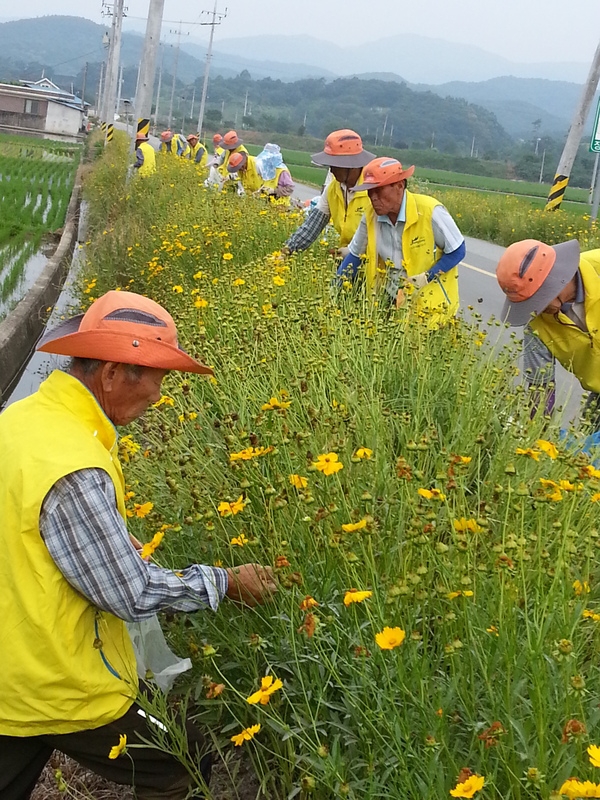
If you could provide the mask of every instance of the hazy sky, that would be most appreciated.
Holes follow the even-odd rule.
[[[219,7],[228,7],[228,17],[216,32],[215,45],[218,49],[218,39],[261,34],[307,34],[342,45],[349,43],[363,43],[406,32],[475,45],[515,61],[567,61],[590,62],[600,38],[600,0],[437,0],[405,1],[399,0],[252,0],[219,0]],[[71,14],[101,21],[101,0],[21,0],[16,4],[1,3],[0,17],[7,19],[19,17],[41,16],[47,14]],[[196,0],[189,2],[166,0],[164,20],[200,21],[200,10],[212,10],[214,0]],[[125,0],[131,17],[146,17],[149,0]],[[203,38],[198,27],[187,28],[195,38]]]

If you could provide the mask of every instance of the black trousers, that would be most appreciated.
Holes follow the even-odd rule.
[[[67,734],[51,734],[32,737],[18,737],[0,736],[0,800],[28,800],[46,764],[54,750],[62,752],[86,768],[115,783],[134,786],[138,800],[182,800],[191,788],[191,778],[185,767],[170,755],[151,747],[132,748],[114,760],[107,758],[111,748],[119,743],[119,737],[125,733],[128,744],[142,744],[143,740],[152,741],[155,726],[135,702],[124,716],[109,724],[96,729]],[[190,755],[207,785],[210,779],[211,755],[206,753],[205,739],[193,724],[186,720],[185,724]]]

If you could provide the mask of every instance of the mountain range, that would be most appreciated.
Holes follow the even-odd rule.
[[[514,137],[530,137],[533,125],[539,135],[565,135],[588,69],[587,64],[516,64],[480,48],[412,35],[384,38],[368,47],[342,47],[313,37],[281,35],[218,40],[211,64],[211,74],[233,77],[246,69],[255,80],[267,77],[287,81],[310,77],[331,80],[338,76],[353,76],[405,83],[415,91],[430,91],[443,97],[461,98],[493,112],[503,127]],[[106,58],[101,36],[108,29],[85,18],[64,16],[48,16],[0,23],[0,79],[36,78],[43,68],[48,75],[71,80],[80,73],[85,62],[97,64]],[[177,80],[189,85],[203,75],[206,44],[187,38],[182,40],[177,66]],[[122,63],[131,70],[139,64],[143,40],[141,32],[124,31],[122,42]],[[164,75],[171,77],[176,54],[175,47],[163,43],[161,59]]]

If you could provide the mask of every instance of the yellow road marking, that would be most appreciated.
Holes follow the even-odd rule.
[[[468,264],[465,262],[460,262],[460,266],[462,266],[472,270],[491,277],[496,278],[495,273],[490,272],[481,268]]]

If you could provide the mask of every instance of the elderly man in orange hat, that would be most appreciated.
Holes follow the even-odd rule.
[[[311,161],[315,164],[329,167],[329,177],[316,205],[310,212],[306,220],[290,237],[286,242],[283,249],[287,254],[306,249],[317,240],[327,224],[331,221],[339,236],[340,256],[347,255],[347,247],[359,224],[368,204],[367,193],[361,188],[363,168],[376,156],[364,149],[361,137],[354,131],[347,129],[330,132],[325,141],[324,150],[311,156]]]
[[[221,147],[223,151],[222,159],[218,168],[223,183],[229,179],[229,175],[227,168],[230,157],[235,153],[239,153],[248,155],[248,151],[239,137],[236,131],[230,129],[222,138]]]
[[[423,318],[428,328],[435,329],[457,313],[459,304],[458,281],[458,265],[466,253],[464,239],[452,217],[442,204],[432,197],[407,190],[407,180],[414,174],[414,165],[405,169],[397,159],[383,157],[372,160],[363,170],[363,183],[355,189],[368,192],[370,203],[349,246],[349,253],[338,269],[338,277],[354,279],[365,253],[367,291],[374,292],[378,287],[378,274],[385,274],[385,291],[390,301],[400,308],[406,302],[405,289],[406,284],[417,290],[416,313]]]
[[[204,167],[208,166],[208,151],[205,144],[201,141],[198,133],[192,133],[187,136],[187,140],[189,147],[189,151],[186,157],[200,167]]]
[[[589,414],[594,428],[600,431],[600,303],[600,249],[580,252],[578,240],[571,240],[550,246],[532,238],[509,245],[497,265],[496,278],[507,299],[500,317],[512,326],[525,327],[524,340],[524,369],[527,383],[538,388],[534,405],[545,395],[545,412],[552,412],[555,400],[555,359],[576,376],[584,389],[589,391],[585,413]]]
[[[62,323],[43,338],[38,350],[74,357],[69,372],[54,371],[33,395],[12,405],[0,415],[0,545],[3,556],[0,562],[0,655],[3,671],[0,723],[0,796],[5,800],[26,800],[53,750],[58,749],[104,777],[121,784],[135,784],[137,798],[185,798],[190,790],[190,774],[174,757],[158,749],[133,747],[126,758],[110,760],[109,751],[124,735],[134,745],[153,738],[153,727],[160,724],[140,708],[136,660],[124,621],[144,620],[163,610],[192,612],[204,608],[215,611],[224,596],[252,605],[266,600],[276,588],[271,570],[251,563],[232,570],[194,564],[175,572],[142,559],[127,531],[123,476],[118,458],[116,426],[131,423],[160,398],[162,378],[171,370],[211,375],[212,370],[180,349],[173,319],[158,303],[134,293],[112,291],[96,300],[86,313]],[[199,731],[186,722],[188,740],[197,768],[208,782],[211,760]]]
[[[180,133],[174,133],[169,129],[168,129],[160,133],[161,142],[159,149],[159,153],[176,155],[182,157],[187,157],[190,149],[188,142]]]

